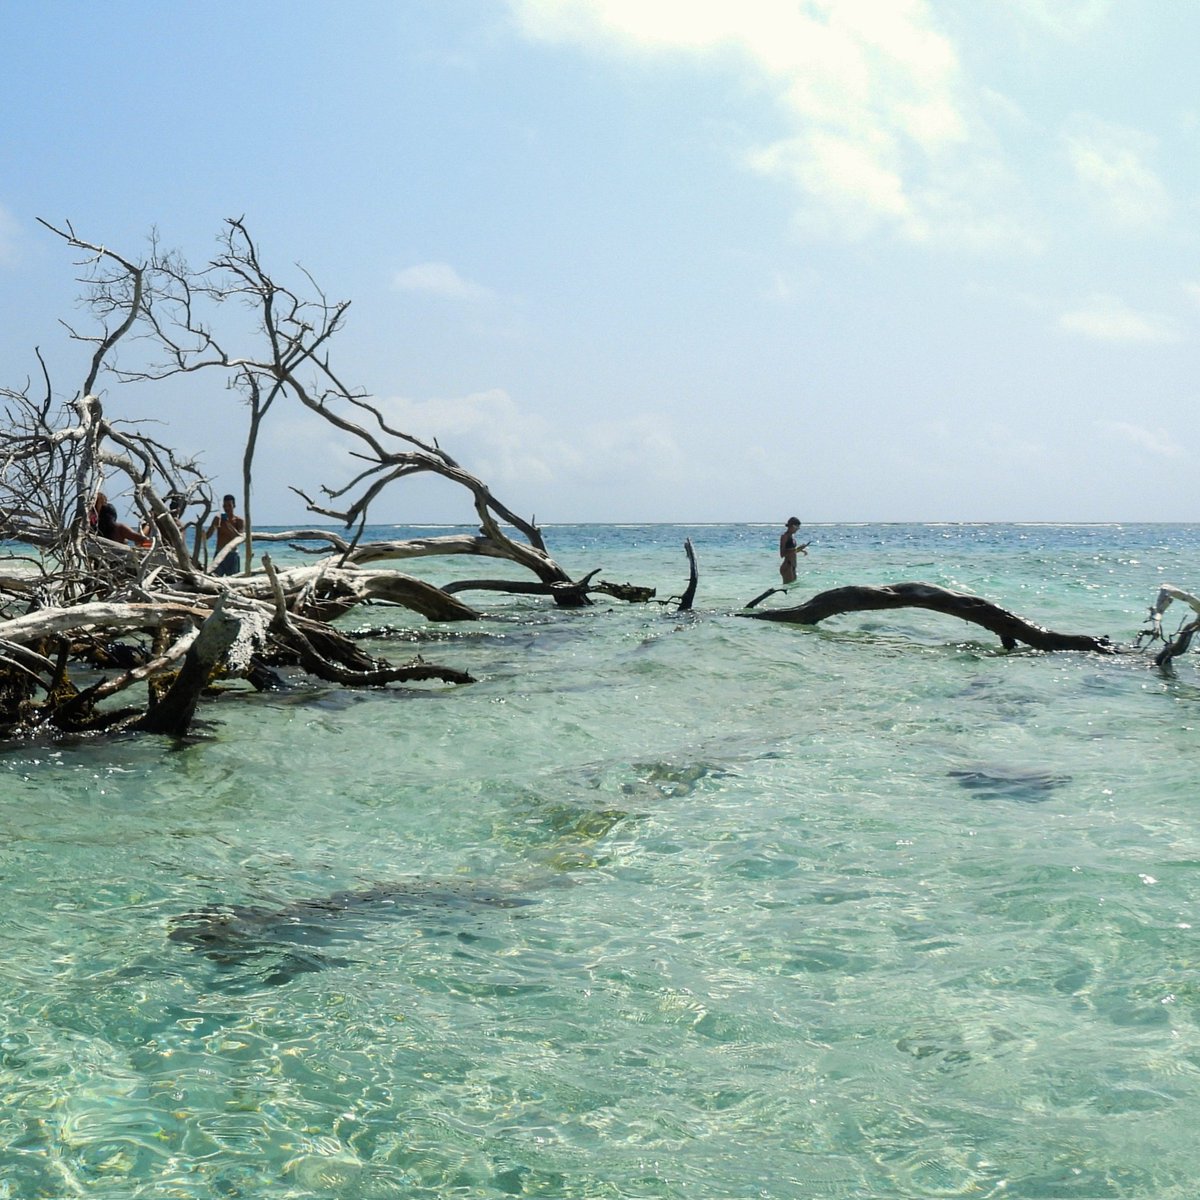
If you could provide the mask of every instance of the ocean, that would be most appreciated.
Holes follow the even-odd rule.
[[[700,573],[694,612],[607,600],[570,612],[537,598],[466,592],[485,620],[439,627],[395,608],[362,609],[340,622],[394,662],[414,655],[471,672],[476,682],[354,691],[322,684],[271,694],[233,683],[204,705],[194,738],[79,738],[0,746],[0,1198],[561,1198],[699,1200],[958,1197],[1191,1199],[1200,1165],[1200,675],[1191,653],[1167,677],[1143,654],[1007,653],[980,627],[917,609],[846,615],[812,628],[743,619],[738,609],[778,581],[777,525],[547,526],[549,550],[572,573],[656,587],[659,602],[684,591],[690,538]],[[974,593],[1045,627],[1133,643],[1163,582],[1200,592],[1200,525],[806,525],[798,583],[763,606],[794,605],[829,587],[919,580]],[[402,567],[437,581],[516,573],[493,560],[417,560]]]

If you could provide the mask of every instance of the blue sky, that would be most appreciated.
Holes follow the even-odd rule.
[[[223,218],[243,215],[271,269],[299,284],[302,265],[332,298],[353,301],[334,361],[408,430],[436,438],[514,509],[544,521],[748,521],[973,520],[1198,520],[1196,403],[1200,389],[1200,93],[1194,84],[1200,5],[1172,0],[364,0],[179,4],[0,1],[0,44],[5,76],[0,164],[0,383],[20,387],[42,347],[64,400],[83,381],[82,363],[58,321],[80,318],[71,254],[35,220],[72,221],[82,236],[137,256],[151,229],[197,264],[213,252]],[[235,486],[246,412],[216,383],[108,390],[109,413],[163,422],[163,438],[201,455],[219,490]],[[254,490],[257,519],[291,524],[303,510],[287,489],[346,479],[348,449],[300,413],[280,413],[268,430]],[[444,487],[396,487],[376,515],[394,521],[470,521],[461,501]]]

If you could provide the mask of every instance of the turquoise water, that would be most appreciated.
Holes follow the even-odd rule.
[[[198,736],[182,746],[153,737],[8,746],[0,750],[0,1002],[0,1197],[672,1197],[1192,1197],[1200,1164],[1200,913],[1200,675],[1190,656],[1166,679],[1138,656],[1005,654],[983,630],[937,614],[903,611],[837,618],[814,630],[738,618],[737,607],[776,581],[775,527],[562,527],[546,530],[551,549],[568,570],[680,592],[688,579],[682,539],[693,539],[701,573],[695,613],[613,603],[566,613],[537,600],[468,593],[488,620],[442,628],[385,608],[353,615],[347,627],[395,627],[373,647],[399,662],[412,653],[472,672],[475,684],[352,693],[329,687],[271,696],[234,686],[205,708]],[[1132,641],[1161,582],[1200,591],[1200,526],[815,526],[799,582],[777,606],[841,584],[923,580],[978,593],[1044,626]],[[423,562],[416,568],[441,582],[498,565]]]

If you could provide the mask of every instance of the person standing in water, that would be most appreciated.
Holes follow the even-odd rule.
[[[802,553],[807,555],[808,542],[797,544],[795,535],[801,526],[800,520],[793,516],[787,520],[785,529],[779,539],[779,552],[781,560],[779,570],[784,585],[795,582],[797,575],[797,554]]]
[[[223,512],[214,519],[207,536],[216,535],[216,554],[219,555],[223,547],[244,533],[244,521],[234,513],[235,499],[232,494],[226,494],[223,498]],[[240,570],[240,556],[236,550],[231,550],[221,561],[213,573],[218,576],[227,576],[237,574]]]

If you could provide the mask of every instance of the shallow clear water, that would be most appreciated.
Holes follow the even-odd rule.
[[[491,615],[479,624],[436,627],[385,608],[345,622],[398,629],[373,647],[398,662],[412,653],[474,673],[471,686],[262,695],[234,686],[206,708],[199,737],[181,746],[153,737],[8,746],[0,750],[0,1002],[0,1197],[929,1197],[1191,1197],[1200,1162],[1193,1131],[1200,1117],[1200,826],[1197,803],[1200,673],[1188,657],[1167,680],[1136,656],[1005,654],[983,630],[937,614],[903,611],[838,618],[812,630],[741,619],[736,609],[776,581],[773,526],[548,528],[550,548],[569,570],[679,593],[688,579],[682,539],[694,542],[701,572],[696,612],[613,603],[566,613],[537,600],[466,594]],[[831,586],[919,579],[976,592],[1042,625],[1132,641],[1161,582],[1200,590],[1198,526],[819,526],[788,604]],[[496,564],[423,563],[431,579],[500,574]]]

